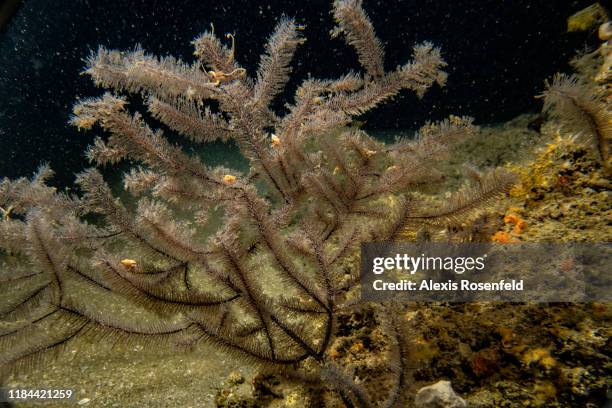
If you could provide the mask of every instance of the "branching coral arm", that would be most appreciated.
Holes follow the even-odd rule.
[[[96,53],[92,53],[87,60],[87,67],[84,72],[92,77],[96,85],[109,89],[124,90],[133,93],[154,94],[165,98],[186,97],[201,100],[213,97],[218,86],[205,72],[201,71],[197,65],[188,65],[171,57],[159,58],[147,54],[139,47],[130,52],[121,52],[100,47]]]
[[[380,78],[384,73],[384,49],[381,42],[376,36],[372,23],[362,7],[362,0],[335,0],[333,6],[334,17],[338,25],[334,34],[342,33],[346,37],[346,41],[355,48],[360,62],[370,76],[374,78]]]
[[[254,90],[254,94],[250,104],[255,110],[260,110],[267,107],[274,97],[280,93],[288,79],[291,68],[290,64],[297,45],[303,42],[294,20],[289,18],[283,17],[277,25],[273,34],[269,39],[266,48],[266,53],[262,56],[257,74],[257,79]]]

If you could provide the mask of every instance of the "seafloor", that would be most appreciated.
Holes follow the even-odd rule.
[[[450,380],[455,391],[473,407],[595,406],[588,403],[605,400],[608,389],[612,388],[612,318],[608,304],[508,304],[498,303],[440,304],[405,304],[402,314],[409,333],[411,391],[443,379]],[[516,241],[589,242],[612,242],[612,187],[590,146],[560,137],[555,121],[543,122],[539,115],[523,115],[505,123],[482,127],[480,132],[457,147],[444,165],[451,176],[446,181],[448,188],[456,188],[465,171],[463,163],[468,162],[479,168],[504,165],[518,173],[521,181],[489,216],[487,224],[493,228],[483,232],[502,244]],[[99,407],[145,406],[150,407],[196,407],[207,406],[252,407],[259,406],[282,407],[314,406],[307,386],[299,385],[274,377],[267,377],[211,348],[202,345],[191,350],[149,349],[137,345],[113,347],[77,341],[66,354],[43,370],[9,380],[8,387],[74,388],[77,400],[55,406],[85,405]],[[367,371],[368,360],[380,358],[385,340],[376,329],[376,323],[367,306],[357,312],[340,317],[340,334],[332,347],[331,357],[353,367],[366,383],[374,374]],[[411,239],[414,232],[407,231],[404,238]],[[445,193],[439,193],[438,199],[444,200]],[[38,404],[16,404],[24,407]]]

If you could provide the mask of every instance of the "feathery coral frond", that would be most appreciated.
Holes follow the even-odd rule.
[[[256,109],[261,109],[266,108],[273,99],[283,88],[289,77],[291,70],[290,64],[297,46],[303,41],[293,19],[282,17],[276,27],[274,33],[269,39],[266,48],[266,53],[262,56],[257,75],[257,80],[255,85],[253,98],[250,104]]]
[[[114,89],[118,91],[124,90],[133,93],[154,94],[161,97],[171,98],[180,96],[192,99],[206,99],[212,97],[216,92],[217,85],[211,81],[208,75],[200,70],[197,66],[187,64],[172,57],[158,58],[147,54],[138,45],[132,52],[121,52],[100,47],[96,53],[92,53],[88,58],[85,73],[91,76],[97,86]]]
[[[460,225],[471,220],[489,206],[495,203],[499,196],[507,192],[512,185],[516,182],[516,175],[502,170],[496,170],[485,175],[477,186],[461,190],[451,195],[446,204],[435,210],[427,210],[427,205],[424,203],[413,203],[411,204],[415,210],[405,218],[405,223],[426,223],[436,225]]]
[[[546,82],[546,89],[540,97],[544,98],[544,111],[550,112],[556,116],[571,129],[588,129],[603,165],[612,171],[612,164],[610,160],[610,144],[612,140],[612,110],[601,101],[595,98],[586,85],[580,82],[576,76],[569,76],[561,74],[556,74],[552,82]]]
[[[213,29],[212,31],[206,31],[192,41],[195,49],[194,54],[200,60],[202,64],[217,72],[221,72],[228,73],[238,68],[239,68],[234,59],[234,45],[232,42],[232,48],[230,49],[223,45],[220,40],[216,37]]]
[[[153,116],[171,128],[193,141],[198,143],[211,142],[217,139],[223,141],[227,141],[232,135],[231,129],[228,123],[220,114],[214,113],[207,106],[202,111],[195,102],[188,99],[176,98],[170,103],[155,97],[151,97],[147,101],[148,108]]]
[[[396,95],[403,89],[410,89],[416,92],[418,97],[422,97],[427,90],[435,83],[444,86],[446,79],[446,74],[440,69],[447,65],[442,58],[438,49],[433,47],[429,42],[414,47],[414,60],[392,72],[386,74],[376,81],[367,84],[360,90],[351,94],[339,94],[330,98],[324,106],[335,111],[341,111],[354,116],[367,112],[382,102]]]
[[[333,10],[335,19],[338,24],[335,34],[342,32],[345,36],[348,43],[354,47],[359,57],[360,62],[370,76],[377,78],[381,77],[384,72],[384,50],[380,40],[376,37],[372,23],[362,7],[362,0],[336,0],[333,4]]]
[[[0,180],[0,249],[16,259],[0,272],[0,288],[11,287],[11,295],[0,301],[0,365],[13,369],[29,368],[62,351],[76,339],[107,340],[127,345],[137,341],[156,346],[174,344],[190,346],[204,340],[235,356],[279,373],[284,366],[320,380],[314,382],[318,393],[337,393],[349,406],[370,406],[385,399],[372,400],[351,369],[331,362],[330,349],[339,332],[337,321],[357,301],[354,293],[358,277],[355,256],[362,241],[393,238],[408,224],[447,226],[471,220],[512,184],[512,176],[498,171],[476,179],[478,186],[454,193],[445,204],[434,207],[411,191],[440,177],[429,163],[448,151],[448,146],[477,131],[470,118],[453,117],[436,124],[427,123],[413,138],[386,145],[357,129],[341,129],[355,118],[407,89],[421,96],[435,83],[444,86],[446,65],[438,49],[428,42],[413,47],[414,60],[387,73],[384,68],[384,50],[359,0],[335,0],[333,8],[338,30],[355,49],[365,74],[350,72],[335,80],[307,78],[299,87],[286,115],[277,115],[270,106],[288,83],[295,48],[304,41],[296,21],[283,16],[269,40],[254,82],[235,61],[235,39],[230,33],[231,49],[210,31],[193,40],[198,61],[191,64],[170,57],[160,58],[147,54],[139,47],[129,52],[110,51],[102,47],[88,58],[86,71],[98,86],[142,95],[151,116],[194,142],[234,141],[249,164],[248,172],[220,166],[210,168],[147,125],[144,115],[128,112],[127,97],[108,94],[76,103],[70,123],[86,131],[98,124],[108,135],[94,139],[86,156],[99,167],[129,161],[135,166],[124,175],[123,188],[139,201],[117,199],[99,171],[91,168],[76,176],[82,197],[72,197],[46,185],[53,172],[44,165],[32,179]],[[399,364],[385,368],[395,379],[386,406],[398,405],[405,380],[406,355],[398,322],[379,317],[380,328]],[[550,85],[547,95],[570,101],[599,127],[601,120],[589,101],[581,101],[567,85]],[[84,222],[84,214],[95,219],[95,223]]]

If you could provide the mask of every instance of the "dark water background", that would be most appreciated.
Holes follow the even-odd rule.
[[[328,33],[333,27],[329,1],[162,0],[25,0],[0,37],[0,176],[14,177],[31,174],[41,162],[49,162],[57,173],[54,183],[60,186],[70,185],[76,172],[88,165],[81,153],[94,137],[94,132],[80,133],[66,124],[76,96],[98,96],[102,91],[93,87],[89,78],[80,76],[84,57],[99,45],[126,50],[140,42],[147,51],[160,55],[171,54],[190,61],[192,56],[191,40],[214,22],[217,33],[234,32],[237,40],[237,59],[253,76],[266,39],[282,14],[296,17],[306,27],[305,34],[308,40],[297,52],[294,65],[294,76],[285,99],[277,102],[281,109],[299,82],[309,74],[320,78],[334,77],[358,67],[354,52],[339,39],[331,40]],[[589,5],[593,1],[525,0],[399,0],[379,1],[365,0],[364,5],[386,47],[388,69],[409,60],[411,44],[429,40],[442,47],[450,75],[447,88],[431,90],[421,102],[408,91],[398,99],[365,115],[366,127],[375,129],[414,128],[428,119],[440,119],[451,114],[474,116],[478,123],[500,122],[527,111],[539,111],[541,103],[533,97],[543,89],[543,80],[558,71],[569,71],[568,60],[579,50],[596,44],[596,33],[566,33],[566,17]]]

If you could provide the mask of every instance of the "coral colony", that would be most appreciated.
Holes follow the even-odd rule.
[[[77,338],[186,346],[207,342],[266,371],[287,373],[312,383],[324,399],[339,399],[351,406],[403,406],[407,364],[402,331],[390,304],[370,305],[385,336],[387,358],[378,362],[385,393],[372,384],[357,380],[352,371],[329,356],[339,317],[358,307],[358,251],[360,242],[395,240],[409,224],[445,228],[471,221],[513,184],[511,175],[495,169],[452,195],[442,206],[432,207],[425,196],[414,192],[443,178],[430,162],[445,153],[450,145],[476,131],[469,118],[454,117],[424,126],[414,139],[401,139],[386,145],[349,126],[353,118],[408,89],[421,96],[434,84],[443,85],[446,79],[441,52],[430,43],[415,45],[411,61],[391,71],[384,71],[384,50],[359,0],[339,0],[332,4],[337,30],[355,50],[364,72],[350,72],[336,80],[307,79],[300,85],[286,114],[280,116],[269,107],[288,81],[293,53],[303,40],[301,26],[283,17],[270,38],[254,78],[235,60],[233,35],[222,41],[209,31],[194,40],[196,61],[190,64],[170,57],[157,58],[138,48],[128,53],[101,48],[88,59],[86,72],[97,85],[112,90],[98,98],[84,99],[75,106],[71,123],[82,130],[103,129],[105,136],[96,138],[86,155],[96,165],[107,166],[126,161],[136,164],[123,178],[124,189],[138,200],[133,207],[118,199],[97,169],[87,169],[76,177],[82,196],[62,194],[44,183],[53,173],[45,166],[31,179],[0,182],[0,205],[4,210],[0,228],[0,248],[14,259],[2,273],[3,285],[11,285],[10,297],[3,301],[0,364],[6,375],[46,363]],[[166,139],[162,131],[150,129],[140,113],[130,113],[126,93],[142,95],[151,116],[195,143],[233,140],[250,164],[248,174],[224,167],[210,168]]]

